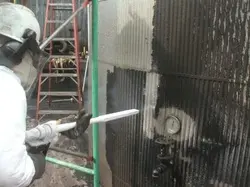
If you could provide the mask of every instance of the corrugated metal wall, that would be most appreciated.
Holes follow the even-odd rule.
[[[154,22],[153,61],[159,73],[165,75],[160,78],[160,87],[158,94],[157,115],[165,114],[169,108],[174,108],[175,115],[182,119],[182,126],[186,126],[185,131],[181,135],[181,141],[177,144],[179,157],[175,159],[176,166],[181,174],[182,185],[199,186],[217,183],[227,184],[233,186],[250,186],[249,171],[249,153],[248,149],[249,119],[248,114],[250,110],[249,105],[249,56],[250,52],[249,41],[250,5],[248,1],[178,1],[156,1]],[[181,157],[188,158],[188,163]]]
[[[111,187],[107,183],[115,187],[178,187],[199,187],[203,186],[244,187],[250,186],[249,118],[250,106],[249,92],[250,50],[249,32],[250,24],[250,2],[245,0],[137,0],[108,0],[100,3],[100,53],[99,60],[101,67],[99,71],[101,82],[100,88],[106,87],[100,91],[100,113],[113,112],[134,107],[140,109],[140,115],[126,119],[120,120],[101,126],[100,148],[102,156],[102,175],[107,174],[101,179],[104,186]],[[161,135],[173,140],[173,158],[169,163],[166,171],[157,179],[152,178],[152,172],[160,162],[156,159],[161,147],[155,140]],[[166,133],[165,126],[165,119],[170,115],[177,117],[181,122],[181,132],[174,136]]]
[[[42,31],[43,31],[44,22],[45,20],[46,6],[47,0],[30,0],[28,1],[27,2],[27,6],[31,9],[32,9],[36,16],[40,24]],[[83,45],[87,46],[87,10],[85,9],[80,13],[79,14],[78,19],[79,25],[79,29],[81,29],[80,34],[80,43]],[[56,10],[55,19],[58,20],[66,20],[72,14],[72,10]],[[58,35],[58,37],[71,37],[74,35],[73,34],[69,29],[73,28],[72,27],[72,24],[68,24]],[[58,0],[60,1],[55,1],[55,3],[70,3],[73,1],[69,0]],[[81,1],[77,1],[78,3],[78,7],[80,7],[82,2]],[[61,24],[56,23],[56,28]],[[47,30],[48,34],[49,34],[49,29]]]

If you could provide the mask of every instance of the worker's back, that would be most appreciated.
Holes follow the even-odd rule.
[[[26,151],[26,146],[24,145],[26,126],[26,116],[27,106],[25,92],[18,78],[12,71],[7,68],[0,66],[0,111],[1,128],[0,133],[0,187],[24,187],[29,185],[35,173],[35,169],[33,163],[31,159],[28,155]]]

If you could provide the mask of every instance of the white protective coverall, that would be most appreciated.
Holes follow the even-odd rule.
[[[40,34],[40,26],[33,12],[25,6],[11,3],[0,3],[0,93],[0,120],[1,124],[0,137],[0,187],[27,187],[34,180],[41,178],[45,169],[45,157],[49,146],[57,135],[57,121],[53,121],[42,124],[26,132],[26,122],[27,104],[26,99],[30,97],[37,83],[38,73],[42,72],[44,66],[48,60],[48,55],[40,50],[39,44]],[[80,136],[88,128],[91,115],[85,112],[85,110],[81,110],[78,115],[61,119],[61,123],[76,121],[75,128],[63,132],[68,138],[74,139]],[[43,137],[39,136],[43,133]]]
[[[25,92],[22,86],[18,77],[9,69],[0,65],[0,101],[1,105],[0,110],[0,118],[2,127],[0,131],[0,187],[24,187],[28,186],[31,182],[35,173],[35,168],[32,160],[27,153],[25,144],[26,118],[27,106]]]

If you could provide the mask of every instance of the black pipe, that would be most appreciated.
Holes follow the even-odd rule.
[[[93,161],[93,158],[85,154],[79,152],[75,152],[66,150],[56,147],[50,147],[49,149],[53,151],[59,152],[74,156],[84,158],[88,161]]]

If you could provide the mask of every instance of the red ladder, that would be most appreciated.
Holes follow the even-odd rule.
[[[82,106],[83,98],[82,100],[81,62],[79,46],[79,38],[78,33],[79,31],[77,17],[73,19],[73,38],[66,38],[62,37],[54,38],[47,47],[48,51],[50,54],[50,60],[47,68],[44,68],[43,73],[39,74],[38,90],[37,95],[36,118],[39,122],[45,115],[65,115],[76,114]],[[63,13],[68,12],[75,12],[77,7],[76,6],[76,0],[74,0],[70,3],[54,3],[54,0],[47,0],[45,22],[44,27],[43,40],[53,33],[56,28],[56,26],[62,24],[65,20],[56,20],[55,17],[56,13],[60,11]],[[67,90],[68,84],[62,86],[65,88],[63,91],[55,91],[55,89],[52,89],[53,81],[58,78],[62,78],[65,80],[69,80],[73,81],[77,88],[73,91],[71,90]],[[59,42],[65,50],[65,46],[73,48],[73,54],[65,53],[67,52],[58,54],[54,52],[55,45],[54,47],[55,42]],[[69,110],[62,109],[70,104],[66,102],[68,101],[75,102],[74,107]],[[55,102],[62,102],[63,106],[56,106]],[[44,88],[46,82],[47,84],[47,88]]]

